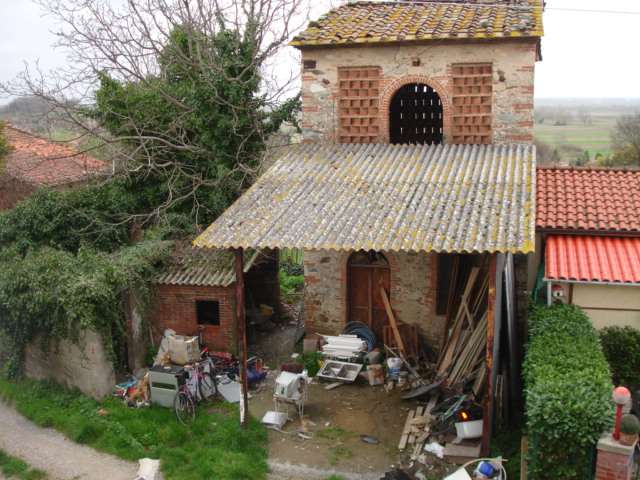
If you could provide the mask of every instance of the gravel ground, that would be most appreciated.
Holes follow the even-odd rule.
[[[50,480],[102,480],[106,479],[115,480],[134,480],[137,470],[137,465],[97,451],[91,448],[73,442],[57,431],[36,426],[16,412],[12,407],[0,401],[0,448],[9,454],[22,459],[32,467],[47,472]]]
[[[378,480],[385,474],[365,473],[357,473],[349,472],[333,469],[323,469],[311,467],[303,465],[293,465],[289,463],[284,463],[273,461],[269,461],[269,465],[271,472],[268,476],[268,480],[324,480],[332,475],[336,475],[347,480]]]

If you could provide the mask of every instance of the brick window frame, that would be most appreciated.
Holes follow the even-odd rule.
[[[338,71],[338,108],[337,137],[339,143],[375,143],[380,135],[379,116],[379,106],[380,90],[382,82],[382,72],[380,66],[339,66]]]
[[[491,144],[493,139],[493,63],[484,63],[460,63],[451,65],[451,95],[453,107],[452,114],[452,123],[451,142],[457,144]]]
[[[379,109],[380,115],[379,119],[380,129],[379,141],[383,143],[390,143],[390,121],[389,123],[391,101],[399,89],[408,84],[424,84],[429,86],[434,89],[440,98],[442,104],[443,114],[443,143],[447,143],[451,132],[452,123],[451,121],[452,107],[448,90],[443,82],[435,78],[422,75],[409,75],[395,79],[386,85],[381,95]]]

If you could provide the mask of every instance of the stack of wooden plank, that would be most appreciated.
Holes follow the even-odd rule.
[[[437,396],[432,398],[426,406],[419,406],[414,410],[410,410],[407,416],[402,434],[398,446],[399,450],[403,451],[408,448],[413,448],[413,456],[417,456],[422,449],[431,432],[431,424],[433,420],[431,413],[437,402]]]
[[[461,295],[458,309],[450,328],[437,365],[437,376],[445,379],[449,386],[464,384],[473,380],[473,392],[477,396],[482,389],[485,376],[484,367],[487,333],[487,314],[486,309],[487,303],[488,279],[479,267],[473,267],[470,271],[464,288]]]
[[[355,335],[342,334],[338,336],[325,335],[324,338],[327,343],[322,346],[322,352],[325,356],[339,358],[350,358],[358,356],[362,352],[367,351],[367,343]]]

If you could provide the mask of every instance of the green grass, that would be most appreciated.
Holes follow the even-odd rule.
[[[338,464],[342,460],[349,459],[353,457],[353,453],[350,449],[340,442],[338,445],[333,446],[329,448],[328,453],[328,460],[330,465],[334,466]]]
[[[572,146],[588,151],[592,161],[597,153],[608,156],[611,152],[611,140],[610,136],[617,119],[616,116],[606,116],[593,116],[591,125],[586,125],[578,120],[570,120],[567,125],[554,125],[551,119],[550,119],[541,124],[535,123],[535,138],[548,144],[553,148],[558,148],[560,154],[561,160],[568,160],[563,157],[563,151],[561,147],[568,146]],[[571,152],[565,152],[564,156],[571,156]]]
[[[1,450],[0,451],[0,472],[9,479],[30,480],[42,480],[47,478],[46,473],[37,469],[33,469],[23,461],[20,459],[12,456]]]
[[[41,427],[53,427],[75,441],[133,462],[143,457],[161,459],[161,468],[166,479],[189,480],[212,478],[221,480],[262,479],[267,476],[267,434],[263,426],[253,418],[246,430],[240,428],[237,408],[226,404],[207,409],[207,405],[200,408],[195,422],[187,428],[177,423],[172,409],[157,407],[138,409],[128,408],[118,399],[109,399],[99,403],[77,392],[69,391],[51,383],[24,380],[17,382],[0,379],[0,396],[6,401],[12,402],[20,413]]]
[[[341,440],[345,440],[356,435],[352,432],[337,426],[329,426],[317,431],[315,434],[317,437],[325,439],[334,441]]]

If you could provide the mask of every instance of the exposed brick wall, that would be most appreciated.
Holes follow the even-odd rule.
[[[383,252],[389,263],[391,283],[390,302],[399,322],[417,325],[421,333],[430,345],[437,349],[442,340],[444,317],[435,315],[436,254],[391,253]],[[346,252],[320,251],[304,251],[305,277],[305,327],[307,334],[317,333],[336,334],[341,332],[348,318],[347,265],[350,254]]]
[[[536,59],[536,42],[528,39],[485,42],[445,42],[421,45],[389,45],[315,48],[302,50],[302,59],[315,61],[314,69],[302,70],[302,98],[303,106],[302,125],[305,141],[354,141],[343,134],[342,126],[351,125],[351,118],[357,118],[356,114],[345,114],[340,102],[343,94],[340,83],[347,80],[339,77],[339,72],[349,67],[349,72],[379,67],[379,134],[373,141],[388,142],[388,108],[390,99],[398,88],[409,83],[426,83],[437,91],[443,104],[444,143],[479,141],[486,143],[531,143],[533,139],[533,113],[534,67]],[[460,64],[475,65],[482,64],[491,65],[490,84],[483,78],[481,102],[483,113],[490,111],[491,122],[485,115],[474,121],[464,120],[466,128],[454,127],[455,103],[470,101],[468,94],[463,100],[455,90],[456,69]],[[376,104],[372,98],[368,98],[369,108]],[[367,126],[366,137],[375,130]],[[367,112],[367,123],[371,124],[370,112]],[[492,98],[487,106],[487,95]],[[490,133],[485,127],[490,123]]]
[[[168,285],[156,285],[153,310],[150,317],[152,324],[154,336],[154,341],[158,344],[165,329],[170,328],[182,335],[198,335],[199,331],[196,309],[196,300],[210,300],[219,302],[220,326],[204,325],[204,340],[211,350],[236,352],[235,319],[235,294],[234,285],[227,287],[207,287]]]
[[[634,446],[624,446],[612,439],[611,435],[607,434],[601,438],[598,444],[596,470],[595,480],[630,480],[635,472],[635,465],[633,461]]]
[[[339,95],[339,143],[374,143],[377,139],[380,131],[379,120],[380,72],[380,67],[338,67]]]
[[[455,144],[490,144],[492,140],[492,98],[493,84],[492,63],[483,64],[453,64],[452,69],[452,105],[453,103],[451,142]]]

